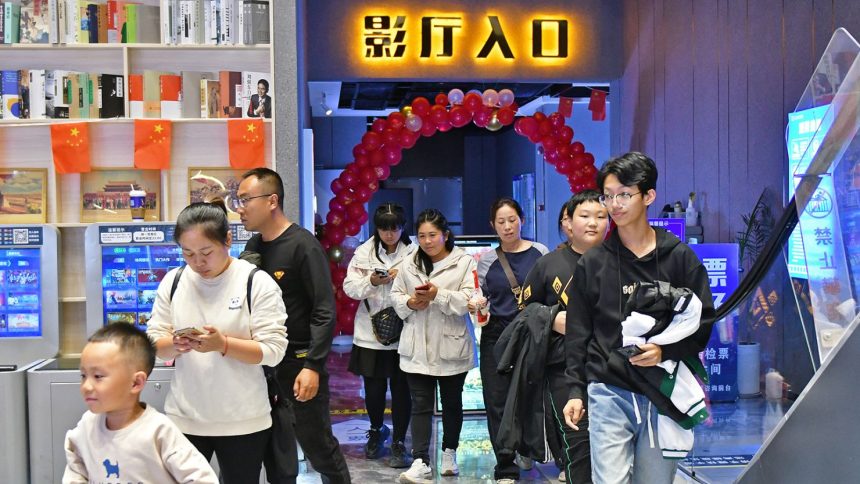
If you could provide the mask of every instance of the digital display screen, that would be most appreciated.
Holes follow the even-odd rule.
[[[41,292],[40,248],[16,248],[14,249],[0,249],[0,338],[33,337],[42,337]]]
[[[157,244],[153,245],[102,245],[102,297],[104,324],[119,322],[134,324],[145,330],[150,318],[158,287],[168,271],[184,264],[180,246],[174,244]],[[231,256],[236,257],[244,250],[245,243],[232,243],[230,250]]]

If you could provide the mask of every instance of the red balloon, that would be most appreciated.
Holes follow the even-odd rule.
[[[469,93],[464,96],[463,104],[471,113],[475,113],[483,104],[483,101],[481,96],[475,93]]]
[[[384,141],[383,146],[399,145],[400,137],[400,130],[395,129],[391,128],[387,128],[383,133],[383,139]]]
[[[549,150],[545,150],[545,158],[547,162],[554,165],[558,162],[560,158],[559,153],[557,149]]]
[[[396,165],[401,161],[402,157],[401,150],[391,147],[386,146],[383,150],[384,157],[387,164],[392,165]]]
[[[428,115],[430,111],[430,102],[426,98],[422,97],[418,97],[413,100],[411,105],[413,113],[420,116],[424,117]]]
[[[570,161],[566,159],[561,159],[556,165],[556,170],[560,173],[565,175],[569,173],[572,168]]]
[[[336,198],[332,198],[329,202],[329,207],[330,213],[333,212],[345,212],[346,210],[346,206],[345,206]]]
[[[365,186],[359,186],[356,190],[356,201],[361,203],[365,203],[371,199],[373,193],[369,187]]]
[[[330,248],[332,244],[331,241],[324,236],[320,241],[320,243],[323,248],[323,250],[327,252]],[[328,231],[324,229],[324,232],[328,233]]]
[[[357,219],[359,224],[363,225],[368,222],[369,217],[367,213],[365,212],[363,212]]]
[[[580,169],[587,165],[587,158],[584,153],[575,153],[572,155],[573,165],[576,169]]]
[[[539,121],[538,128],[538,134],[542,137],[548,135],[552,132],[552,127],[551,123],[547,120]]]
[[[390,175],[390,168],[386,165],[374,167],[375,172],[377,180],[386,180]]]
[[[499,109],[497,113],[497,117],[501,123],[505,126],[509,125],[513,122],[515,115],[514,111],[513,111],[508,107],[504,107]]]
[[[332,246],[340,244],[345,239],[345,233],[342,227],[327,226],[326,233],[326,237]]]
[[[566,145],[570,143],[573,137],[574,133],[573,129],[568,126],[562,126],[559,131],[559,138],[562,143]]]
[[[534,117],[523,117],[520,122],[522,134],[530,137],[537,132],[538,128],[538,123]]]
[[[571,151],[576,154],[580,153],[584,153],[584,146],[580,141],[579,143],[578,141],[571,144]]]
[[[334,179],[330,185],[331,190],[333,194],[337,195],[339,192],[343,190],[344,186],[340,179],[336,178],[337,179]]]
[[[361,183],[365,185],[375,180],[375,171],[369,167],[362,170],[360,175],[360,179]]]
[[[355,176],[352,172],[348,171],[344,171],[339,177],[342,185],[346,188],[354,188],[358,185],[359,181],[358,177]],[[342,189],[339,193],[343,193]]]
[[[533,116],[534,119],[539,123],[547,119],[546,115],[541,112],[536,112]]]
[[[352,152],[354,157],[356,157],[362,155],[366,155],[367,153],[362,143],[357,143],[354,147]]]
[[[364,206],[361,204],[357,204],[353,203],[346,207],[345,212],[349,219],[355,219],[359,218],[361,214],[366,213]]]
[[[385,163],[385,157],[382,150],[378,150],[371,153],[370,157],[371,165],[373,166],[377,166],[381,165]]]
[[[559,128],[565,125],[564,117],[560,113],[556,112],[551,114],[548,118],[551,124],[555,128]]]
[[[585,159],[587,165],[594,165],[595,160],[594,155],[588,152],[585,152],[584,155],[586,159],[586,161]]]
[[[366,168],[364,167],[370,166],[371,162],[370,158],[366,155],[360,155],[356,157],[354,161],[357,167],[362,168]]]
[[[336,267],[332,272],[332,282],[337,286],[341,286],[346,276],[347,270],[341,267]]]
[[[446,121],[447,122],[438,125],[437,128],[440,132],[447,132],[451,130],[453,126],[448,122]]]
[[[471,113],[464,107],[459,105],[452,108],[449,114],[451,124],[455,127],[462,127],[469,123],[471,119]]]
[[[337,313],[337,324],[346,330],[353,327],[355,314],[349,312],[345,310],[338,308]]]
[[[382,143],[382,138],[378,132],[371,131],[364,134],[362,138],[362,142],[366,148],[370,151],[378,149]]]
[[[443,107],[448,105],[448,98],[446,94],[440,93],[435,96],[435,104],[443,106]]]
[[[393,112],[388,115],[388,123],[389,127],[394,128],[392,129],[398,130],[404,127],[405,123],[405,118],[403,114],[399,112]]]
[[[490,121],[492,117],[493,112],[493,108],[486,106],[482,106],[474,113],[474,121],[477,126],[482,127],[486,127]]]
[[[371,126],[371,130],[376,133],[380,133],[381,134],[387,126],[386,120],[382,118],[378,118],[373,121],[373,122]]]
[[[371,191],[371,194],[376,192],[379,188],[379,184],[377,180],[367,184],[367,188]]]
[[[437,128],[436,124],[433,122],[429,115],[422,118],[423,124],[422,123],[421,134],[422,136],[427,137],[433,136],[436,132]]]
[[[361,228],[361,224],[358,223],[357,220],[347,220],[344,224],[346,236],[354,236],[359,232]]]
[[[345,219],[345,215],[343,211],[336,211],[332,210],[327,213],[326,219],[328,224],[334,227],[338,227],[342,225]]]
[[[413,148],[420,136],[420,133],[410,131],[408,130],[401,130],[400,140],[400,144],[404,149],[408,149]]]
[[[352,174],[356,177],[358,177],[361,169],[353,162],[349,162],[344,168],[344,172],[348,172]]]
[[[443,105],[436,104],[431,108],[430,117],[435,124],[439,125],[449,121],[449,115],[447,110]]]
[[[337,196],[338,200],[345,206],[353,203],[356,199],[355,192],[353,188],[348,188],[341,191]]]
[[[554,137],[548,135],[541,138],[541,143],[543,146],[545,151],[551,151],[557,149],[558,143]]]

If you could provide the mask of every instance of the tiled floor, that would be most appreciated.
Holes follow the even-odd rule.
[[[712,404],[711,419],[696,429],[696,445],[688,460],[682,464],[675,483],[702,482],[715,484],[732,482],[739,476],[743,466],[735,464],[750,459],[769,433],[779,421],[787,408],[787,404],[755,399],[726,404]],[[365,433],[368,426],[364,407],[361,380],[346,370],[349,360],[349,347],[335,347],[327,364],[331,375],[331,405],[334,430],[345,454],[354,483],[371,483],[394,482],[401,471],[385,466],[386,456],[379,460],[371,461],[364,458],[363,447],[366,440]],[[460,474],[458,478],[436,478],[437,483],[492,483],[492,472],[495,461],[487,433],[485,417],[468,417],[464,423],[458,455]],[[532,470],[522,472],[520,483],[557,483],[558,469],[552,464],[538,464]],[[320,476],[303,465],[304,472],[300,477],[299,483],[320,483]],[[431,449],[436,449],[436,436],[441,435],[441,422],[437,422]],[[391,419],[385,418],[389,427]],[[434,458],[439,460],[438,451]]]

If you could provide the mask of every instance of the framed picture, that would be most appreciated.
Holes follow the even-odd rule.
[[[147,194],[145,200],[145,222],[160,221],[161,175],[160,170],[104,169],[81,174],[81,222],[85,223],[102,222],[132,222],[129,195],[130,190],[144,190]]]
[[[202,167],[200,168],[189,168],[188,177],[189,203],[202,202],[217,197],[223,198],[228,211],[229,220],[238,221],[240,217],[236,210],[238,209],[237,192],[242,174],[247,170],[238,170],[227,168],[220,168]]]
[[[35,223],[45,223],[47,219],[47,169],[26,169],[4,168],[0,170],[0,224]]]

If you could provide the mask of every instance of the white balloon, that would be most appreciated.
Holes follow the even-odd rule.
[[[509,89],[503,89],[498,92],[500,106],[504,107],[509,106],[514,103],[515,97],[514,93]]]
[[[448,98],[449,102],[453,105],[457,105],[463,103],[464,95],[463,91],[457,88],[455,88],[450,90],[448,94]]]
[[[498,104],[499,100],[499,94],[493,89],[486,89],[483,94],[482,97],[484,105],[494,107]]]
[[[405,126],[409,131],[416,132],[420,131],[423,125],[423,121],[421,117],[414,114],[411,114],[406,117]]]

